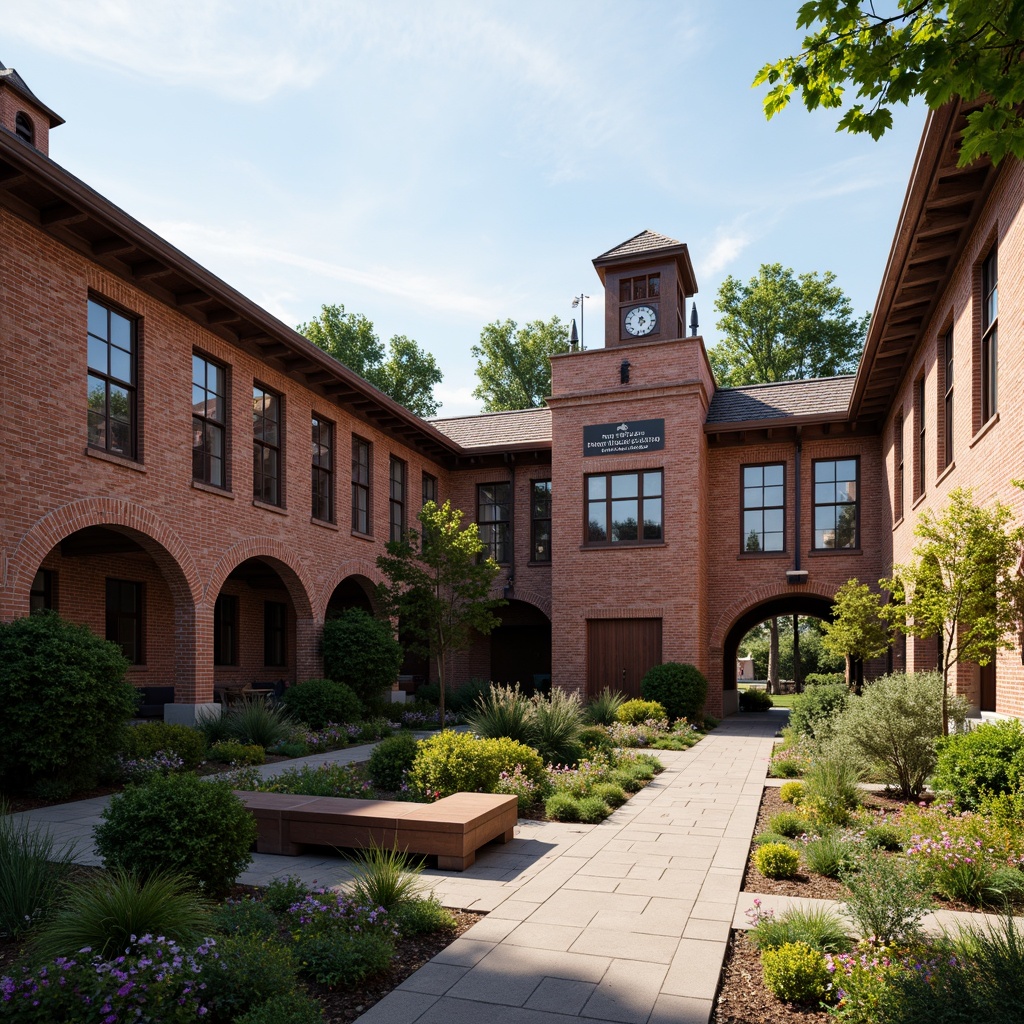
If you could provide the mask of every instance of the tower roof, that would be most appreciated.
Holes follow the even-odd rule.
[[[599,261],[610,261],[652,252],[664,249],[670,249],[682,246],[683,243],[662,234],[645,229],[612,249],[600,255],[594,260],[595,264]]]
[[[0,63],[0,86],[5,85],[13,89],[45,114],[49,120],[49,127],[54,128],[66,122],[35,95],[27,85],[24,80],[15,69],[6,67]]]
[[[694,273],[686,244],[662,234],[645,229],[594,259],[593,264],[603,284],[606,268],[634,264],[671,261],[676,263],[681,283],[687,296],[696,294],[697,287]]]

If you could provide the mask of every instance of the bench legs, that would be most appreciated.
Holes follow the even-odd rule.
[[[476,861],[475,852],[471,852],[466,857],[452,856],[446,856],[438,855],[437,860],[438,868],[442,870],[447,870],[462,871],[471,866]]]

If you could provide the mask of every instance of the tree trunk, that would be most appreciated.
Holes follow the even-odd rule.
[[[798,694],[803,692],[802,675],[802,669],[800,659],[799,632],[799,615],[793,614],[793,671],[795,690]]]
[[[446,683],[444,675],[444,655],[443,651],[436,655],[438,673],[439,691],[439,708],[440,726],[442,730],[445,728],[445,709]]]
[[[853,661],[852,656],[849,652],[845,652],[845,682],[848,690],[852,688],[853,684]]]
[[[770,695],[779,693],[779,652],[778,619],[773,617],[770,621],[770,638],[767,677],[767,691]]]

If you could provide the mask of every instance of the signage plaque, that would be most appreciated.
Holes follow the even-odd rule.
[[[664,419],[647,419],[586,426],[583,429],[583,453],[584,457],[595,456],[633,454],[664,449]]]

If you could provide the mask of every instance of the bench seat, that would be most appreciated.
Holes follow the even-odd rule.
[[[491,840],[511,841],[517,819],[517,800],[515,796],[461,792],[429,804],[333,797],[314,797],[289,794],[235,791],[258,823],[256,852],[287,855],[299,855],[303,846],[362,847],[373,845],[437,857],[439,868],[462,871],[474,863],[477,850]]]

